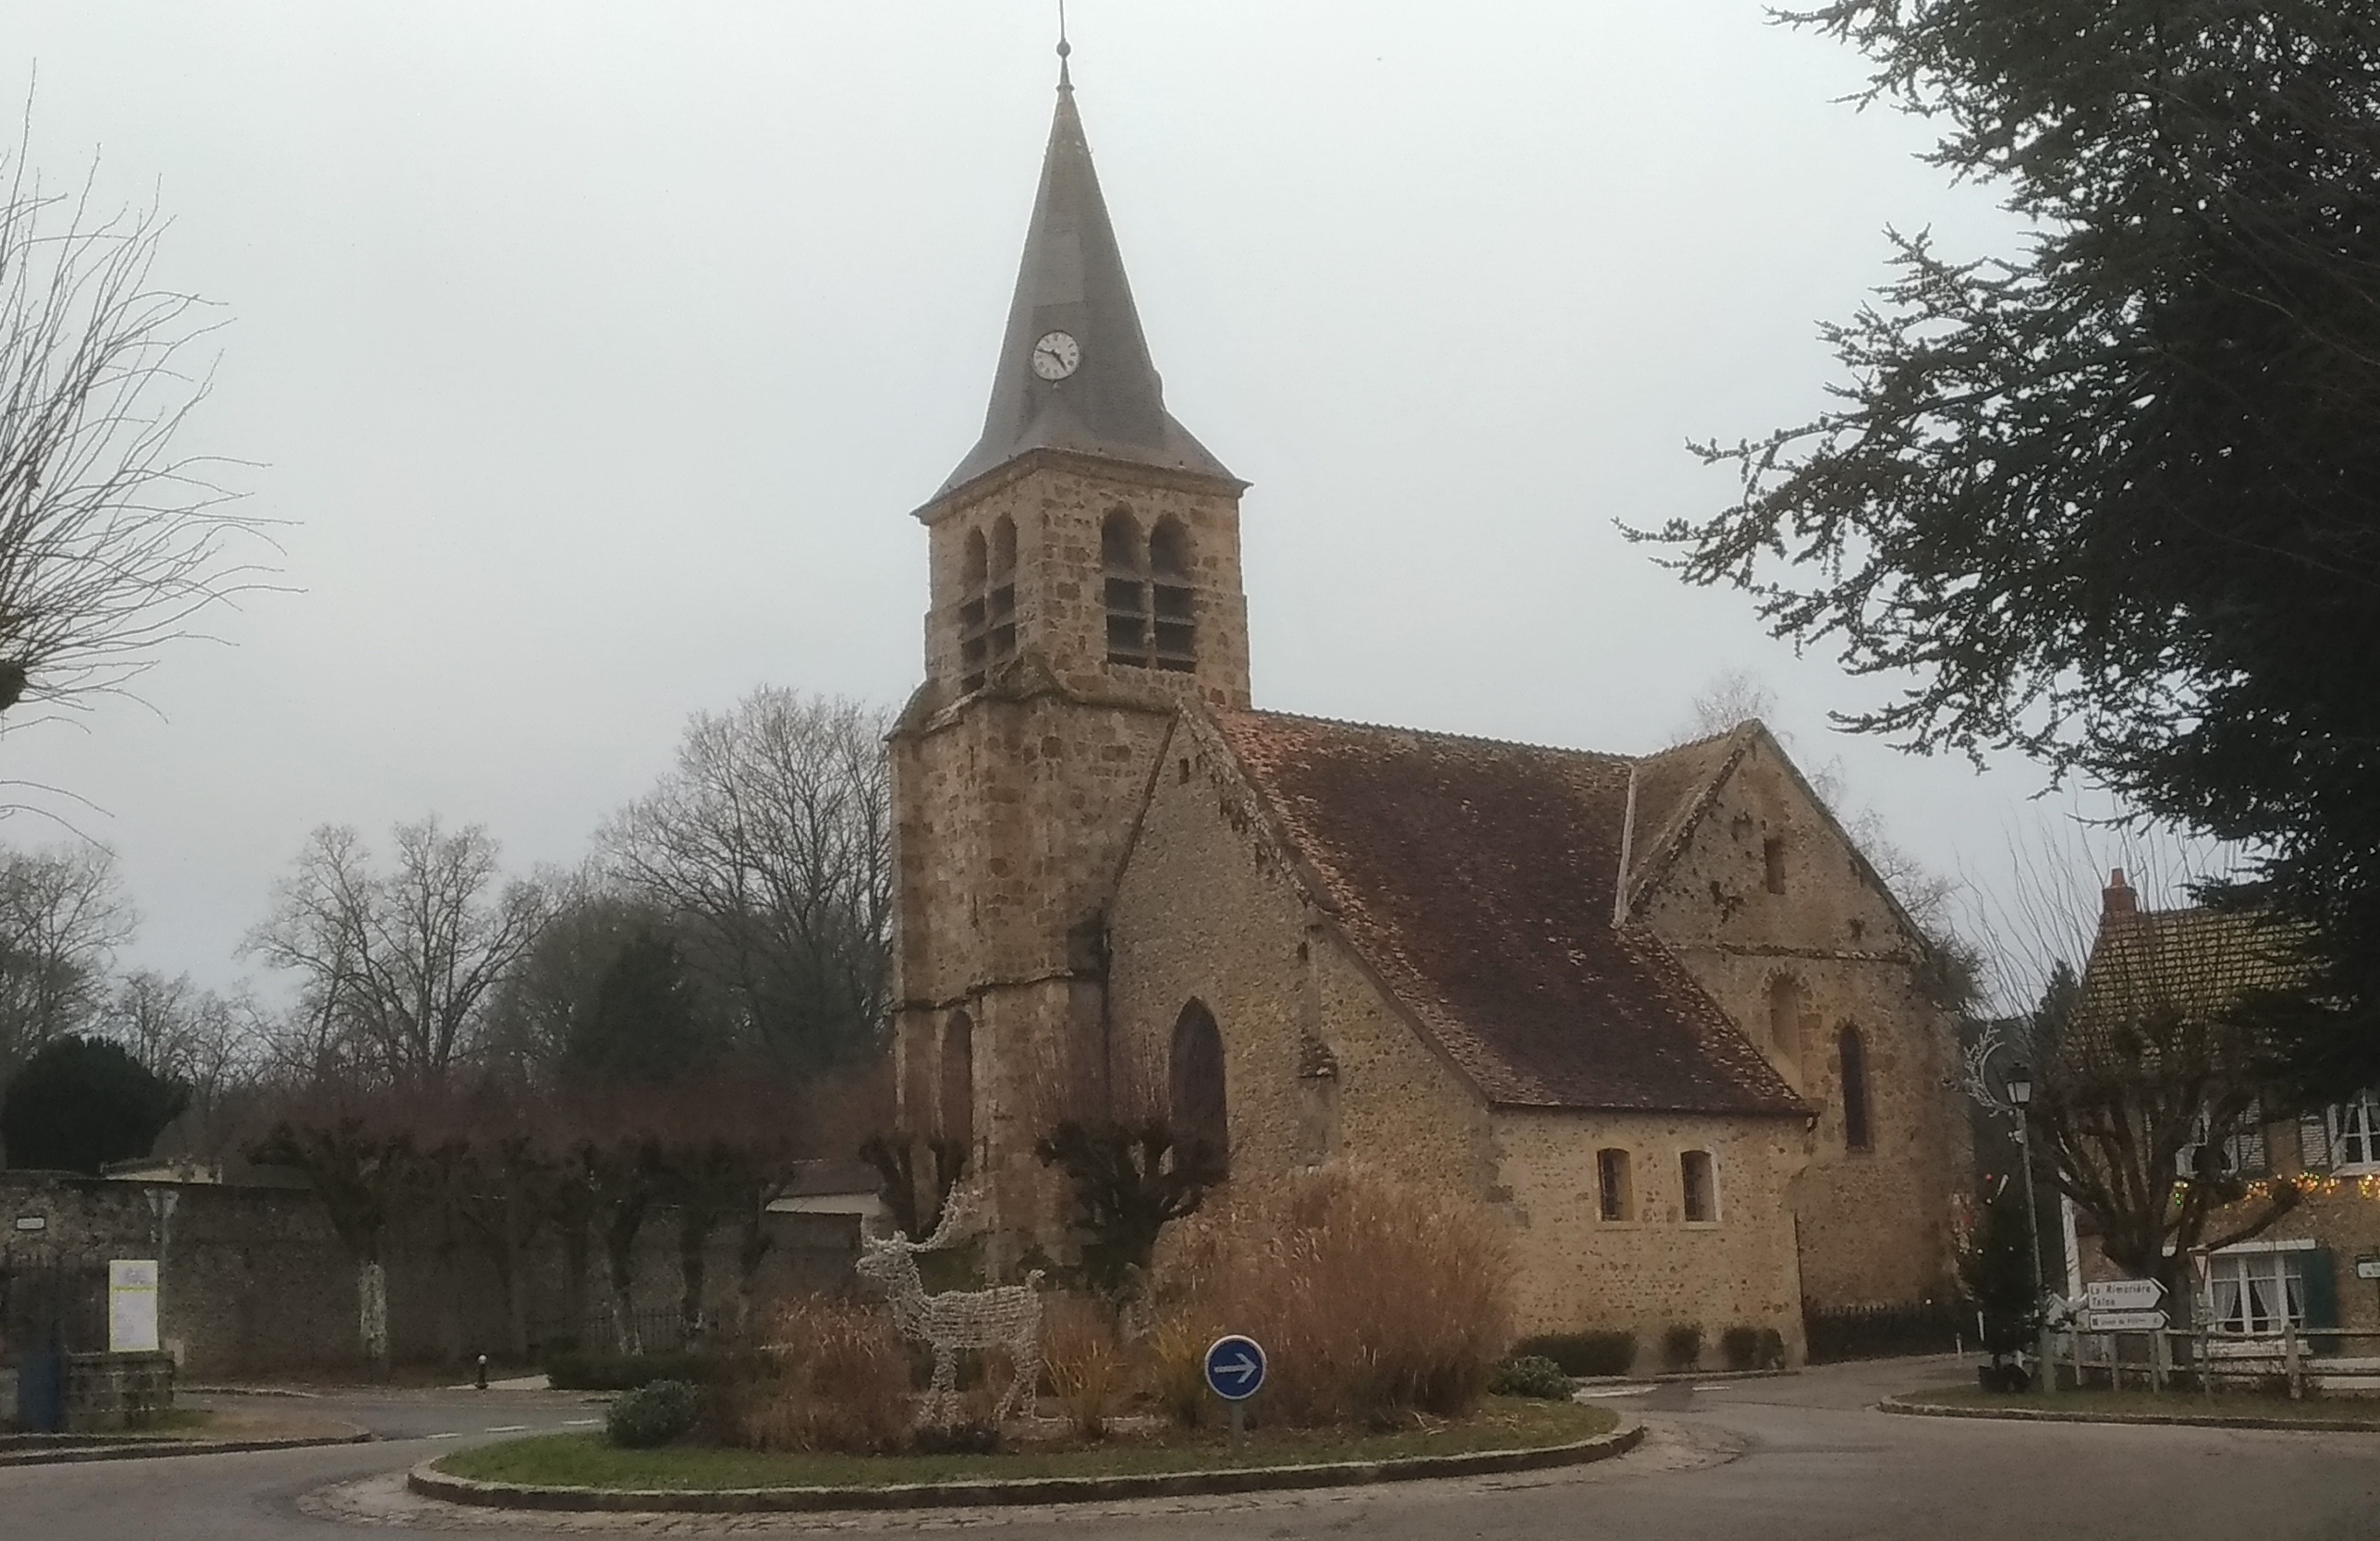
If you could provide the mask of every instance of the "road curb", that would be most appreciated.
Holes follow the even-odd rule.
[[[31,1465],[237,1453],[366,1443],[376,1437],[367,1430],[348,1424],[345,1434],[246,1439],[177,1439],[167,1437],[58,1437],[66,1443],[51,1448],[39,1447],[0,1450],[0,1468]]]
[[[1386,1482],[1510,1473],[1581,1464],[1618,1456],[1634,1448],[1645,1436],[1642,1422],[1626,1422],[1608,1434],[1562,1446],[1367,1462],[1113,1476],[1002,1479],[868,1487],[775,1487],[699,1491],[617,1489],[497,1483],[453,1476],[424,1462],[409,1471],[406,1486],[416,1495],[480,1507],[571,1511],[758,1512],[1028,1505],[1360,1486]]]
[[[1887,1400],[1875,1405],[1879,1412],[1909,1415],[2023,1422],[2185,1426],[2298,1432],[2341,1432],[2380,1434],[2380,1422],[2337,1419],[2264,1417],[2224,1414],[2169,1414],[2076,1412],[2012,1408],[1975,1408]]]

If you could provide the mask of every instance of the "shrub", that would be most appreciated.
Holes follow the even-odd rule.
[[[1632,1370],[1638,1350],[1636,1336],[1629,1331],[1591,1331],[1575,1333],[1537,1335],[1520,1339],[1512,1349],[1515,1356],[1537,1356],[1551,1360],[1570,1376],[1626,1376]]]
[[[1531,1355],[1519,1355],[1499,1362],[1490,1378],[1488,1388],[1493,1394],[1555,1400],[1568,1400],[1574,1390],[1569,1377],[1552,1359]]]
[[[1865,1305],[1805,1311],[1805,1328],[1810,1360],[1813,1364],[1907,1354],[1948,1352],[1962,1331],[1972,1332],[1972,1318],[1946,1298],[1896,1305]]]
[[[1200,1332],[1195,1317],[1188,1309],[1178,1309],[1159,1318],[1149,1336],[1146,1357],[1146,1388],[1151,1397],[1173,1422],[1183,1428],[1197,1428],[1205,1422],[1214,1400],[1204,1383],[1203,1357],[1213,1335]]]
[[[613,1402],[606,1418],[606,1435],[612,1444],[629,1448],[646,1448],[666,1444],[691,1429],[702,1409],[702,1392],[690,1381],[660,1379],[624,1392]]]
[[[909,1448],[912,1453],[922,1455],[984,1455],[999,1453],[1002,1447],[1001,1429],[987,1421],[970,1420],[946,1425],[919,1427],[909,1436]]]
[[[1748,1371],[1759,1367],[1763,1337],[1758,1329],[1745,1324],[1727,1327],[1721,1335],[1720,1344],[1724,1362],[1730,1370]]]
[[[1692,1369],[1699,1364],[1703,1352],[1703,1332],[1700,1324],[1681,1323],[1672,1325],[1665,1329],[1662,1339],[1662,1352],[1665,1365],[1673,1372]]]
[[[1419,1413],[1455,1416],[1475,1406],[1507,1339],[1508,1272],[1501,1232],[1472,1208],[1361,1169],[1335,1166],[1300,1184],[1288,1216],[1261,1216],[1234,1209],[1202,1213],[1168,1229],[1155,1280],[1160,1398],[1178,1409],[1183,1349],[1227,1331],[1247,1332],[1265,1347],[1271,1364],[1263,1404],[1267,1420],[1298,1426],[1357,1422],[1389,1426]]]
[[[910,1411],[909,1358],[887,1311],[832,1299],[802,1296],[781,1303],[771,1315],[764,1349],[743,1361],[746,1371],[729,1379],[714,1392],[714,1433],[721,1441],[760,1449],[872,1454],[900,1449],[907,1437]]]
[[[1086,1439],[1104,1439],[1113,1406],[1127,1386],[1129,1364],[1114,1314],[1096,1300],[1060,1295],[1044,1302],[1043,1348],[1044,1366],[1052,1392],[1074,1433]]]

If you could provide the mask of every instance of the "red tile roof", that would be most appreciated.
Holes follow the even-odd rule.
[[[1650,931],[1612,924],[1629,768],[1640,772],[1635,850],[1639,862],[1705,797],[1710,777],[1732,763],[1731,736],[1641,760],[1269,714],[1217,714],[1220,733],[1348,940],[1436,1045],[1494,1104],[1515,1107],[1790,1114],[1808,1111],[1789,1087]]]

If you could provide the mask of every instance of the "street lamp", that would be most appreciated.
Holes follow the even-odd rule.
[[[2037,1365],[2044,1395],[2055,1391],[2054,1342],[2047,1304],[2048,1293],[2043,1268],[2032,1161],[2030,1155],[2029,1107],[2033,1089],[2031,1070],[2020,1062],[2011,1066],[2007,1083],[2008,1098],[2017,1117],[2028,1222],[2028,1244],[2034,1277],[2036,1305],[2040,1315]]]

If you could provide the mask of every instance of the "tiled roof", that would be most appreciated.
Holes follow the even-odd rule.
[[[1639,767],[1638,850],[1644,850],[1648,828],[1703,798],[1693,775],[1727,759],[1688,745],[1690,764],[1528,746],[1268,714],[1217,714],[1219,731],[1342,934],[1436,1045],[1492,1102],[1502,1106],[1786,1114],[1807,1111],[1789,1087],[1654,936],[1642,927],[1615,928],[1612,915],[1630,766]]]
[[[2196,1023],[2213,1020],[2252,990],[2290,986],[2303,978],[2303,966],[2293,951],[2299,932],[2250,912],[2191,909],[2105,915],[2086,968],[2069,1035],[2075,1044],[2108,1046],[2111,1036],[2129,1024],[2146,1024],[2158,1018]]]

